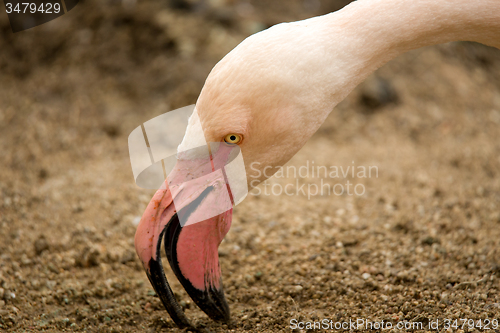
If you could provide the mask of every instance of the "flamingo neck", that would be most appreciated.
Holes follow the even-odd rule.
[[[500,48],[500,0],[483,0],[479,2],[467,0],[369,0],[358,0],[336,12],[304,21],[317,26],[318,42],[325,43],[329,51],[321,55],[330,54],[326,61],[335,66],[336,73],[333,78],[349,78],[343,82],[332,82],[331,91],[338,91],[333,101],[334,106],[370,74],[384,64],[401,54],[420,47],[460,40],[465,41],[473,41]]]

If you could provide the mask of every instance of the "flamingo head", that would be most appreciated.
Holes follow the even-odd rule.
[[[136,249],[151,282],[174,321],[181,327],[192,327],[173,295],[165,277],[161,261],[159,257],[162,238],[170,266],[183,286],[194,301],[208,316],[217,321],[230,322],[229,308],[224,296],[217,248],[230,228],[232,212],[239,188],[250,189],[272,175],[298,151],[324,120],[327,113],[314,111],[325,109],[319,92],[313,89],[304,90],[303,83],[292,74],[295,64],[302,55],[291,52],[292,46],[285,42],[277,43],[282,28],[273,28],[248,38],[215,66],[203,87],[179,150],[177,163],[163,187],[157,191],[143,215],[135,236]],[[230,183],[224,167],[233,157],[235,149],[240,150],[244,161],[236,182]],[[204,152],[191,148],[206,146],[208,141],[211,148]]]

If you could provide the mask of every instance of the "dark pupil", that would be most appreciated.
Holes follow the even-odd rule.
[[[236,139],[236,138],[233,134],[231,137],[230,135],[230,140],[233,141],[237,140]]]

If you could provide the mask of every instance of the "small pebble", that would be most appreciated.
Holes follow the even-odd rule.
[[[140,216],[137,216],[133,218],[132,221],[132,225],[134,226],[138,226],[140,222],[141,218]]]
[[[45,237],[46,236],[41,235],[34,243],[34,249],[36,254],[39,255],[44,251],[49,249],[49,245]]]

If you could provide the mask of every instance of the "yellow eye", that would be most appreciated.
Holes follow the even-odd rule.
[[[224,137],[224,141],[229,144],[240,144],[242,140],[243,139],[241,135],[237,134],[229,134]]]

